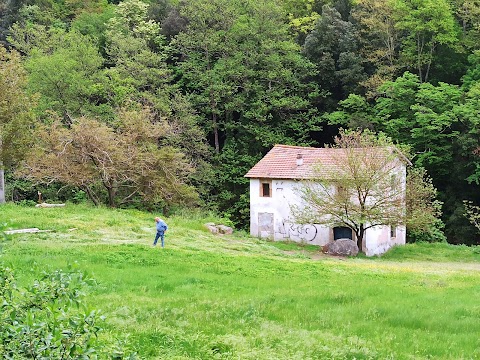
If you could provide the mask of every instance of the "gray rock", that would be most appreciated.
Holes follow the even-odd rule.
[[[227,234],[229,235],[233,233],[233,228],[223,225],[217,225],[217,226],[219,233],[223,234]]]
[[[205,226],[211,233],[216,234],[225,234],[229,235],[233,233],[233,228],[223,225],[217,225],[213,223],[206,223]]]
[[[339,256],[355,256],[358,254],[359,250],[356,242],[350,239],[339,239],[325,245],[325,249],[327,254]]]
[[[205,223],[206,228],[212,233],[214,234],[218,234],[219,230],[218,229],[215,225],[216,224],[210,223],[206,224]]]

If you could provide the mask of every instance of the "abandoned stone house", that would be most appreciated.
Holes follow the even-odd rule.
[[[332,152],[341,150],[329,148],[315,148],[281,145],[276,145],[244,176],[250,179],[250,232],[252,236],[277,240],[287,240],[322,246],[341,238],[349,238],[355,241],[355,236],[351,229],[342,226],[332,227],[316,224],[297,224],[292,220],[291,205],[306,206],[299,194],[299,189],[302,185],[302,180],[307,180],[313,177],[315,164],[321,163],[324,168],[330,168],[330,173],[335,173],[335,166],[339,166],[332,160]],[[363,251],[369,256],[381,254],[396,245],[404,245],[406,240],[406,233],[405,226],[392,226],[375,226],[366,231],[363,243]],[[405,189],[406,175],[406,165],[404,161],[397,161],[394,169],[399,176],[402,189]]]

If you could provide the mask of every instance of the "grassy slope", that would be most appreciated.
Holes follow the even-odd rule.
[[[202,223],[217,220],[207,216],[174,217],[166,219],[170,227],[164,249],[150,247],[154,233],[153,215],[136,211],[97,209],[80,206],[68,206],[63,209],[35,209],[9,205],[0,207],[0,223],[6,222],[10,228],[37,227],[56,231],[49,233],[12,235],[3,243],[2,260],[16,269],[21,281],[33,278],[41,269],[63,267],[74,262],[94,276],[100,284],[91,291],[90,306],[102,309],[108,316],[109,334],[130,334],[129,340],[142,356],[151,359],[408,359],[416,358],[457,359],[480,358],[480,306],[477,300],[480,294],[480,255],[477,248],[455,247],[443,244],[431,245],[412,245],[397,249],[381,258],[334,259],[320,255],[315,247],[259,241],[242,234],[229,237],[211,235],[204,230]]]

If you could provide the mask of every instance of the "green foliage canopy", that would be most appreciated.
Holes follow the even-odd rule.
[[[30,136],[33,125],[33,118],[31,110],[33,105],[31,98],[25,93],[26,81],[26,73],[21,63],[20,55],[16,52],[8,52],[5,48],[0,46],[0,169],[12,166],[20,160],[29,146]]]

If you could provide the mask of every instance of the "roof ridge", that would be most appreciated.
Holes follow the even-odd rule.
[[[292,148],[309,149],[315,149],[315,150],[319,149],[323,149],[325,148],[319,147],[309,147],[301,146],[289,145],[279,144],[275,144],[274,147]]]

